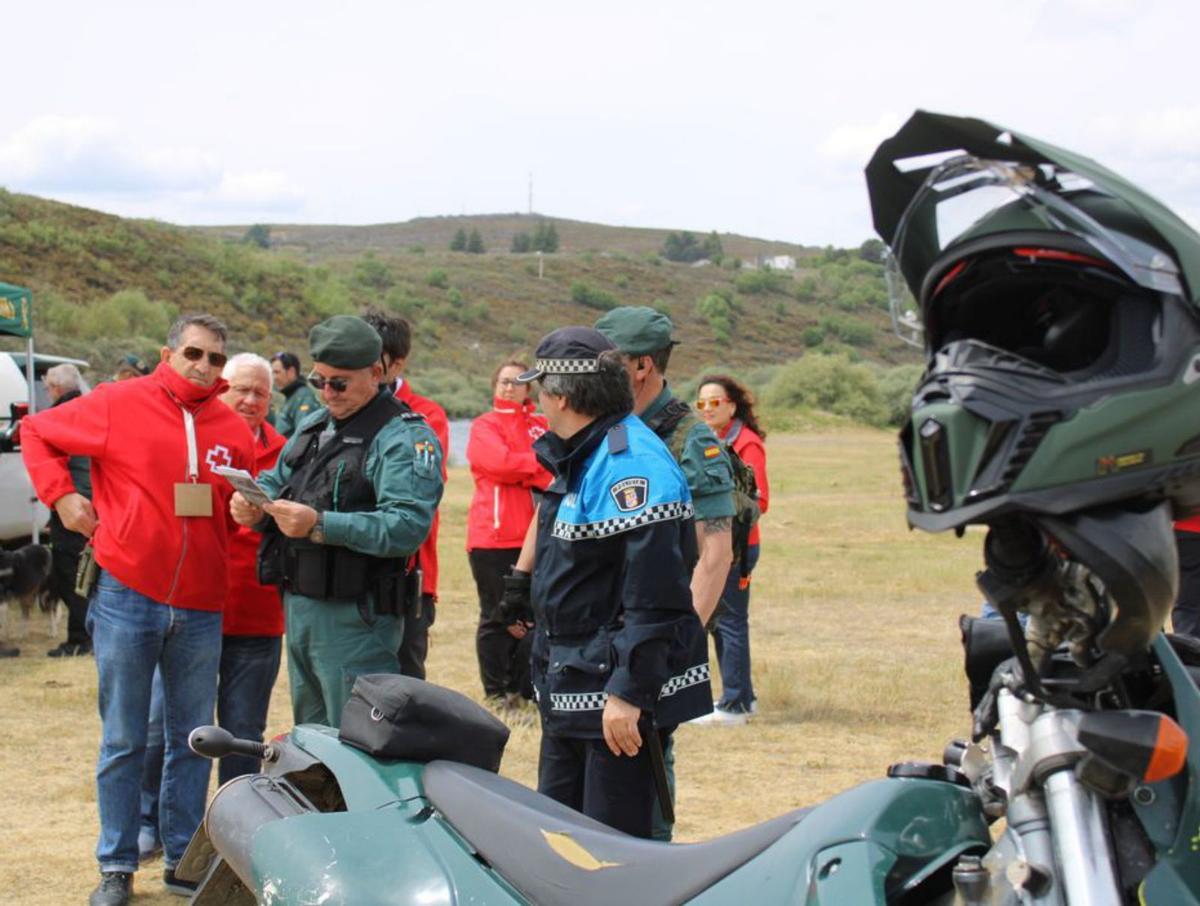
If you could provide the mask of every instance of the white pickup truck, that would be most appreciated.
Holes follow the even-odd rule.
[[[22,461],[20,451],[12,452],[0,452],[0,544],[8,545],[31,537],[33,525],[43,530],[49,517],[49,510],[37,500]],[[15,406],[28,405],[29,391],[25,371],[25,352],[0,352],[0,434],[7,432],[12,425]],[[89,365],[85,361],[54,356],[34,354],[36,409],[40,411],[50,406],[47,389],[40,379],[51,366],[66,362],[71,363],[82,369]]]

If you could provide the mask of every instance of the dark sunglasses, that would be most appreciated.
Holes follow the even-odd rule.
[[[325,378],[313,372],[307,378],[308,383],[314,388],[319,391],[323,391],[327,385],[334,391],[340,393],[345,392],[349,383],[349,379],[341,377]]]
[[[207,352],[197,347],[187,346],[180,351],[184,358],[195,363],[207,355],[208,363],[215,368],[223,368],[226,363],[228,358],[226,354],[217,352]]]

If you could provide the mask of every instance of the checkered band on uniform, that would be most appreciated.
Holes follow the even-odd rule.
[[[556,711],[574,712],[603,710],[609,693],[601,691],[580,693],[551,693],[551,710]],[[681,674],[671,677],[662,685],[658,698],[662,700],[692,686],[708,682],[710,678],[709,664],[706,663],[690,667]]]
[[[692,666],[683,673],[669,679],[663,686],[659,695],[660,699],[666,698],[692,686],[708,682],[710,678],[710,670],[708,662]]]
[[[551,693],[551,710],[571,712],[603,710],[609,693],[601,691],[581,693]]]
[[[592,523],[574,524],[559,520],[555,522],[552,532],[553,538],[569,541],[595,539],[608,537],[646,525],[663,521],[692,518],[693,508],[691,503],[677,502],[649,506],[643,512],[629,516],[616,517]]]
[[[547,358],[535,360],[535,369],[545,374],[564,374],[595,373],[599,371],[599,359],[578,359],[574,358],[566,359]]]

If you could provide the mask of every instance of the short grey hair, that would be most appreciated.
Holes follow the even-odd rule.
[[[596,418],[602,418],[632,410],[633,400],[630,382],[616,349],[600,353],[598,360],[599,371],[592,373],[568,374],[546,374],[539,380],[542,391],[551,395],[565,398],[569,409],[579,414]]]
[[[243,352],[230,357],[223,368],[222,376],[226,381],[231,380],[240,369],[250,367],[259,369],[265,374],[269,386],[273,386],[273,374],[270,363],[264,358],[254,353],[248,352]]]
[[[48,369],[43,378],[44,384],[53,385],[66,391],[81,390],[83,385],[81,373],[75,365],[70,363],[60,363]]]
[[[211,315],[200,313],[184,314],[176,320],[169,330],[166,339],[166,346],[174,351],[179,347],[183,332],[190,326],[198,326],[208,331],[218,337],[223,346],[227,340],[227,329],[223,322]]]

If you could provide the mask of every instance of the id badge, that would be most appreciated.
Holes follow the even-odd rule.
[[[204,483],[183,482],[174,484],[175,515],[183,517],[209,517],[213,516],[212,486]]]

